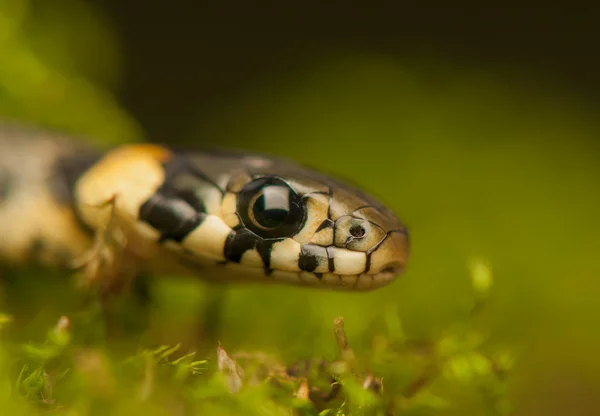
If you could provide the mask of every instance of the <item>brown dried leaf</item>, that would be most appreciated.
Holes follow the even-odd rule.
[[[296,397],[303,400],[309,400],[309,394],[310,392],[308,382],[305,378],[301,382],[299,387],[296,393]]]
[[[244,374],[242,369],[235,360],[231,359],[224,348],[220,344],[217,348],[217,358],[218,368],[221,373],[224,374],[229,391],[236,394],[242,387]]]

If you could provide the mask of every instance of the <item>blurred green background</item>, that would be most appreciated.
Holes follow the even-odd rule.
[[[271,351],[291,360],[314,354],[335,354],[330,322],[337,316],[344,316],[351,344],[359,351],[390,324],[390,315],[399,319],[406,335],[417,339],[435,336],[457,319],[468,316],[473,300],[468,264],[475,257],[489,263],[494,281],[487,309],[478,324],[496,343],[510,345],[520,355],[513,379],[516,415],[600,414],[600,284],[599,261],[600,166],[598,110],[600,59],[594,51],[600,41],[597,10],[576,11],[528,6],[494,8],[474,3],[425,7],[401,2],[264,4],[233,2],[215,4],[178,0],[172,2],[0,0],[0,115],[70,132],[107,144],[138,140],[214,145],[264,151],[293,158],[317,168],[349,179],[385,200],[407,224],[412,236],[411,266],[393,285],[371,293],[347,294],[286,287],[229,287],[219,339],[226,347]],[[156,338],[172,344],[181,340],[212,292],[204,283],[161,278],[154,328]],[[44,316],[54,322],[61,312]]]

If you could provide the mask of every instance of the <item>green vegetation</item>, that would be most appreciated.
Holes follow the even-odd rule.
[[[470,320],[456,323],[440,333],[437,339],[415,340],[407,337],[396,314],[388,310],[383,331],[371,340],[371,346],[358,352],[352,348],[345,332],[343,319],[337,318],[333,324],[323,321],[323,326],[331,329],[331,343],[336,342],[339,350],[330,357],[321,357],[316,350],[313,356],[295,363],[284,363],[278,355],[242,350],[230,353],[220,344],[204,357],[198,357],[196,352],[182,353],[180,344],[142,350],[130,355],[116,354],[104,343],[94,344],[80,336],[89,333],[89,327],[103,327],[100,315],[75,315],[80,327],[87,327],[82,332],[63,315],[40,343],[6,344],[0,356],[4,388],[3,408],[11,408],[11,414],[30,414],[35,410],[69,415],[88,414],[125,414],[135,409],[149,415],[178,414],[185,409],[193,414],[321,415],[372,414],[396,414],[419,415],[453,408],[451,395],[466,395],[478,403],[488,415],[506,415],[511,410],[506,391],[506,381],[514,359],[509,351],[488,344],[484,333],[472,329]],[[472,269],[474,318],[482,310],[491,281],[490,269],[479,261]],[[11,317],[4,315],[2,321],[5,327],[11,325]]]

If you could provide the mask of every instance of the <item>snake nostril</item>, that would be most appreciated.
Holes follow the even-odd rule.
[[[363,226],[359,225],[353,225],[350,229],[349,231],[353,238],[361,238],[365,236],[366,232],[365,228]]]

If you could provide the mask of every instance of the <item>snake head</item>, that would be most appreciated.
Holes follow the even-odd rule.
[[[193,255],[200,256],[207,251],[205,241],[211,236],[222,236],[214,242],[215,254],[221,261],[225,273],[215,273],[218,280],[279,282],[342,290],[367,290],[383,287],[404,271],[409,255],[409,242],[406,228],[389,208],[361,190],[324,175],[315,170],[291,162],[262,155],[234,157],[226,153],[189,157],[187,172],[191,170],[208,178],[216,185],[208,188],[206,182],[194,184],[195,194],[199,195],[215,228],[212,232],[207,228],[202,232],[193,231],[183,243]],[[171,185],[181,187],[184,181],[174,181]],[[188,193],[191,182],[187,179]]]
[[[240,230],[243,236],[250,232],[262,239],[258,253],[261,259],[269,258],[269,268],[275,278],[280,277],[291,282],[339,289],[368,290],[383,286],[390,282],[404,270],[409,254],[408,232],[392,211],[369,195],[338,181],[307,170],[291,170],[290,165],[278,175],[273,175],[275,165],[270,170],[251,175],[241,171],[230,177],[228,190],[234,203],[228,204],[222,212],[229,225]],[[230,246],[235,250],[235,242]],[[260,251],[267,246],[268,250]]]
[[[120,162],[102,169],[103,175],[96,175],[99,184],[104,185],[109,172],[123,172],[124,166],[131,166],[128,184],[119,173],[119,194],[123,196],[117,207],[118,218],[126,222],[132,250],[156,271],[175,272],[175,264],[190,274],[217,282],[243,282],[284,283],[342,290],[371,290],[386,285],[404,271],[409,255],[408,232],[392,211],[377,200],[358,189],[291,161],[260,155],[238,154],[220,151],[173,152],[168,154],[133,146],[114,160]],[[94,187],[87,194],[98,195],[98,187]],[[88,179],[84,184],[94,183]]]

